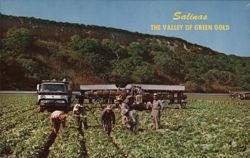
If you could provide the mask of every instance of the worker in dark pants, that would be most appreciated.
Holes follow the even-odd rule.
[[[115,126],[115,115],[110,105],[108,105],[103,111],[101,115],[101,123],[105,132],[108,132],[106,133],[110,136],[112,130]]]
[[[88,128],[87,120],[86,111],[83,105],[79,104],[76,104],[73,109],[73,113],[75,118],[76,126],[76,128],[80,130],[81,128],[82,130],[82,126],[85,130],[86,129]]]
[[[64,129],[66,123],[66,119],[67,115],[63,112],[65,111],[61,111],[57,110],[51,113],[51,115],[50,122],[54,133],[57,134],[59,130],[61,123]]]
[[[123,111],[123,116],[125,117],[124,120],[124,125],[126,125],[126,127],[130,129],[132,132],[137,133],[137,132],[139,128],[139,116],[135,110],[130,110],[129,112],[127,109]]]

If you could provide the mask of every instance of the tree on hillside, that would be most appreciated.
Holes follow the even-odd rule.
[[[176,73],[179,73],[181,70],[181,66],[178,60],[174,59],[170,54],[170,52],[154,51],[150,53],[153,55],[153,60],[156,66],[164,70]]]
[[[125,49],[120,46],[122,45],[118,45],[120,44],[110,39],[103,39],[101,43],[104,48],[111,52],[116,56],[116,60],[120,60],[118,59],[123,58],[127,56],[127,53]]]
[[[20,65],[21,65],[22,69],[25,70],[24,76],[28,78],[30,78],[38,80],[38,81],[44,79],[48,79],[49,77],[50,71],[49,73],[47,65],[44,65],[35,60],[30,58],[26,58],[25,56],[20,55],[16,58],[16,62]]]
[[[148,83],[152,83],[152,81],[154,77],[155,72],[153,67],[150,64],[143,62],[144,63],[140,66],[136,66],[135,70],[133,71],[132,76],[135,82],[138,83],[143,83],[141,84],[145,83],[143,84]]]
[[[70,40],[71,39],[70,43],[70,47],[74,50],[79,50],[81,46],[81,37],[78,35],[75,35],[71,36]]]
[[[227,71],[220,71],[216,69],[211,69],[213,70],[210,70],[204,75],[205,79],[206,80],[210,82],[211,84],[211,82],[215,82],[222,85],[228,85],[233,82],[234,78],[233,74]]]
[[[97,52],[95,53],[99,52],[100,48],[101,50],[101,45],[99,41],[96,39],[91,39],[87,38],[80,41],[80,47],[79,52],[81,52],[83,54],[89,52]]]
[[[160,44],[155,41],[151,41],[153,42],[150,42],[149,47],[151,52],[154,52],[152,51],[156,52],[160,51],[165,52],[169,52],[170,51],[167,45],[163,44]]]
[[[91,71],[97,73],[105,73],[105,69],[104,68],[108,66],[108,64],[104,57],[102,55],[94,53],[86,53],[85,55],[84,53],[83,59],[85,64],[87,64]]]
[[[27,29],[26,28],[22,28],[16,29],[17,28],[13,28],[9,30],[8,31],[4,39],[3,40],[4,47],[8,50],[11,50],[15,52],[16,53],[23,53],[28,47],[32,45],[34,41],[32,33]]]
[[[99,41],[99,40],[92,38],[87,38],[83,39],[78,35],[73,35],[72,37],[71,35],[71,40],[69,44],[70,44],[71,49],[73,49],[75,51],[82,53],[82,54],[90,52],[98,52],[100,51],[102,47],[100,42]]]
[[[132,70],[130,70],[130,68],[126,63],[125,61],[119,61],[121,62],[117,62],[113,64],[113,66],[111,74],[113,79],[115,83],[121,86],[123,86],[130,82],[131,80]]]
[[[87,69],[88,69],[97,74],[100,73],[105,73],[105,71],[107,70],[103,69],[109,66],[109,63],[105,58],[102,51],[103,49],[101,43],[100,44],[99,40],[90,38],[82,39],[81,38],[79,35],[73,35],[75,36],[71,36],[71,40],[70,45],[71,49],[76,52],[80,54],[81,54],[81,59],[86,66],[87,64]]]
[[[130,44],[127,49],[128,49],[128,54],[132,56],[144,56],[147,52],[146,47],[139,42],[134,42],[130,43]]]
[[[201,86],[202,88],[202,86],[193,81],[187,81],[185,84],[187,90],[191,92],[201,92],[202,90]]]
[[[112,76],[113,76],[116,83],[123,85],[128,83],[132,81],[131,77],[137,66],[142,66],[143,60],[140,56],[133,56],[126,58],[120,61],[114,62],[112,68]]]

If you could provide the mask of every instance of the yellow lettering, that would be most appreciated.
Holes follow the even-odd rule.
[[[178,20],[182,17],[179,16],[183,13],[179,11],[176,11],[174,14],[173,20]]]

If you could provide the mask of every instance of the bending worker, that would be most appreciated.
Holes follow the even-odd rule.
[[[88,128],[87,121],[86,111],[83,105],[79,104],[75,104],[74,108],[73,109],[73,113],[75,118],[76,124],[76,128],[80,130],[80,128],[81,130],[83,125],[85,130],[86,129]]]
[[[101,123],[104,129],[107,133],[109,136],[112,130],[115,126],[115,115],[109,104],[103,111],[101,115]]]
[[[65,111],[61,111],[57,110],[51,113],[51,115],[50,122],[54,133],[57,134],[59,130],[60,126],[61,123],[64,129],[66,123],[66,119],[67,115],[63,112]]]

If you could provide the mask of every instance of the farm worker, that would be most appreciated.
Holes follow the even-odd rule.
[[[122,124],[125,125],[126,123],[127,121],[128,123],[128,116],[126,115],[127,113],[130,109],[129,104],[128,106],[130,96],[127,96],[125,100],[123,100],[125,101],[120,104],[121,112]]]
[[[137,132],[139,128],[139,116],[135,111],[135,110],[130,111],[127,109],[122,112],[124,113],[122,113],[125,118],[124,121],[124,125],[125,125],[129,128],[134,132]]]
[[[66,76],[65,76],[62,81],[63,82],[67,82],[68,80]]]
[[[133,104],[134,102],[134,98],[130,95],[129,94],[123,102],[127,104],[129,106]]]
[[[114,101],[115,105],[121,107],[121,104],[123,99],[122,95],[116,96],[116,99]]]
[[[112,128],[116,127],[115,126],[115,115],[113,111],[112,110],[111,106],[109,104],[103,111],[101,115],[101,123],[104,129],[105,127],[105,125],[112,125]]]
[[[128,125],[129,119],[129,109],[123,108],[125,109],[121,110],[121,111],[122,125],[126,125],[129,129],[130,128],[129,123]]]
[[[139,116],[136,112],[135,110],[131,110],[133,111],[129,111],[129,117],[131,129],[133,132],[137,132],[139,128]]]
[[[51,117],[50,119],[51,125],[53,129],[54,133],[55,133],[57,134],[59,130],[61,122],[64,129],[66,123],[66,119],[67,115],[62,111],[57,110],[51,113]]]
[[[120,96],[119,95],[115,101],[117,105],[118,104],[121,110],[121,114],[122,124],[125,125],[125,124],[128,119],[126,115],[124,114],[127,113],[129,111],[129,107],[127,103],[125,103],[126,101],[125,99],[124,103],[121,95]]]
[[[158,97],[157,93],[154,93],[153,98],[152,110],[151,114],[153,119],[153,125],[155,129],[159,129],[160,127],[160,112],[163,106],[161,101],[157,99],[159,98]]]
[[[75,119],[76,123],[76,127],[77,129],[81,129],[82,127],[82,122],[83,124],[85,129],[87,129],[88,128],[87,121],[86,111],[83,105],[79,104],[75,104],[74,109],[73,107],[73,112]]]

